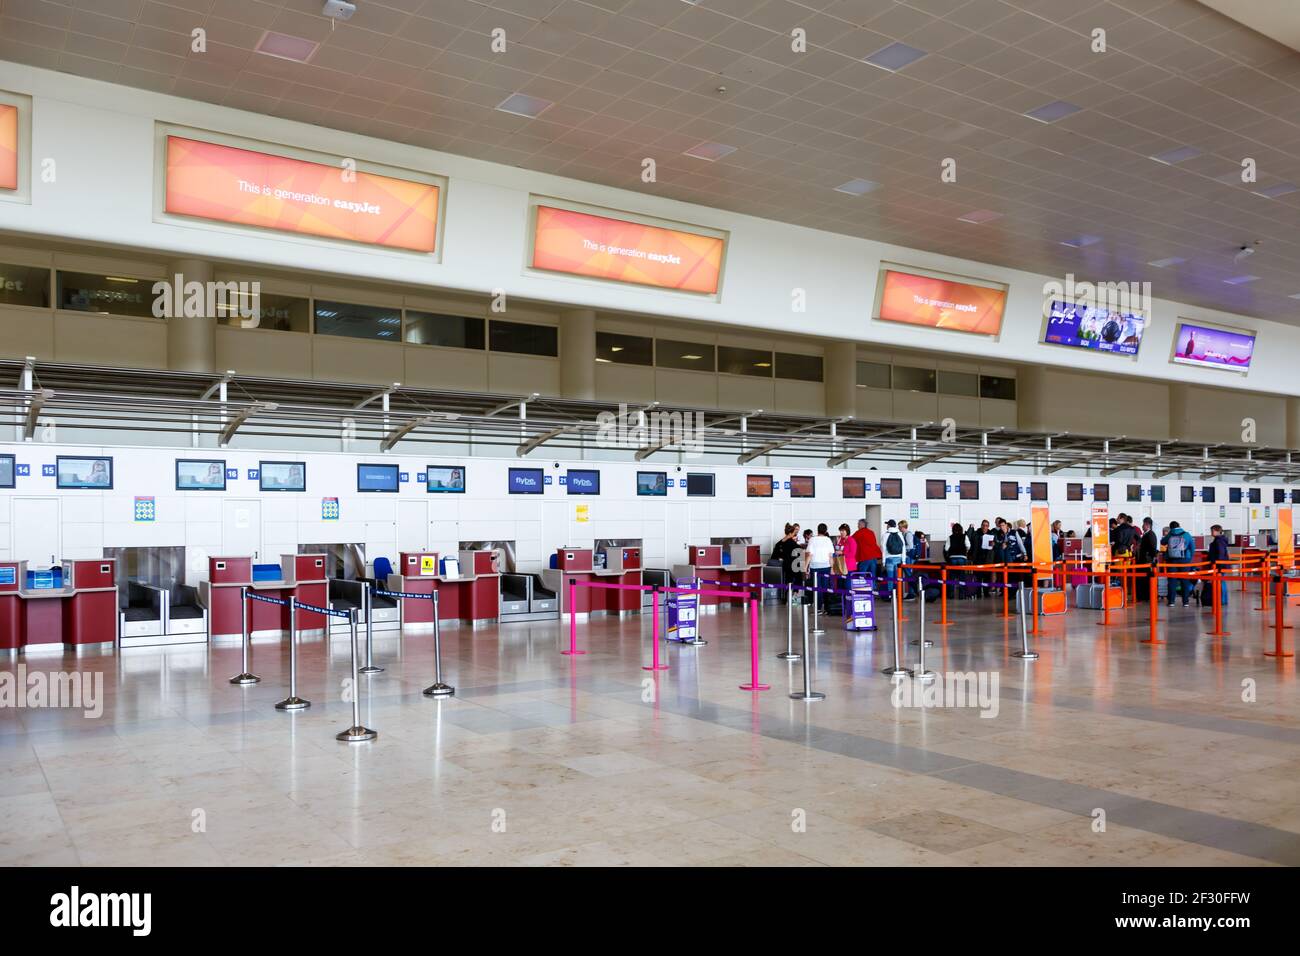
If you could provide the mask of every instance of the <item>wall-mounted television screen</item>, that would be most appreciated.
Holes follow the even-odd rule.
[[[876,315],[880,320],[993,336],[999,335],[1007,296],[1006,286],[996,288],[958,281],[954,278],[922,275],[884,269],[880,280]]]
[[[1007,501],[1014,501],[1019,499],[1020,489],[1017,481],[1004,481],[1000,483],[1000,500]]]
[[[1173,362],[1204,367],[1245,372],[1249,370],[1256,340],[1255,333],[1244,330],[1231,329],[1180,322],[1175,338]]]
[[[979,500],[979,482],[976,480],[961,480],[958,487],[960,500]]]
[[[774,480],[771,475],[746,475],[746,497],[769,498],[773,496]]]
[[[226,464],[224,460],[176,460],[175,490],[226,490]]]
[[[1084,348],[1133,356],[1138,353],[1147,319],[1143,316],[1054,299],[1048,306],[1048,315],[1044,338],[1045,343]]]
[[[636,477],[636,495],[641,496],[663,497],[667,495],[667,472],[638,471]]]
[[[1281,504],[1286,503],[1287,497],[1286,489],[1276,488],[1273,491],[1273,502],[1276,504]]]
[[[1140,484],[1128,484],[1126,487],[1126,501],[1132,503],[1140,503],[1142,499],[1142,488]]]
[[[866,480],[863,478],[854,478],[846,477],[842,479],[842,497],[848,499],[862,499],[866,497]]]
[[[1262,489],[1255,487],[1249,488],[1249,503],[1256,504],[1262,503]]]
[[[1201,497],[1202,503],[1214,503],[1216,500],[1216,488],[1213,486],[1203,486],[1201,492]]]
[[[426,466],[426,490],[430,493],[464,493],[466,489],[466,468],[460,464],[452,466]]]
[[[1234,504],[1239,504],[1243,502],[1243,490],[1239,487],[1231,487],[1229,490],[1229,503]]]
[[[305,492],[305,462],[269,461],[260,461],[259,466],[259,486],[261,491]]]
[[[694,496],[713,497],[715,493],[715,476],[711,473],[688,473],[686,479],[687,496]]]
[[[56,456],[56,486],[61,489],[113,489],[113,459],[109,457],[88,457]]]
[[[0,456],[0,488],[15,488],[16,459],[14,455],[5,454]]]
[[[790,479],[790,493],[792,498],[811,498],[815,497],[815,476],[796,476],[792,475]]]
[[[894,500],[903,498],[903,483],[901,478],[882,478],[880,481],[881,498]]]
[[[1300,504],[1300,489],[1292,489],[1290,493],[1290,504]]]
[[[357,491],[363,493],[378,492],[387,493],[396,493],[399,489],[399,466],[395,464],[368,464],[358,463],[357,468]]]
[[[1195,490],[1194,486],[1180,486],[1180,503],[1195,503]]]
[[[1154,503],[1162,503],[1166,501],[1165,492],[1165,486],[1161,485],[1153,485],[1150,489],[1150,500]]]
[[[596,470],[569,470],[566,475],[566,489],[568,495],[600,495],[600,472]]]
[[[947,494],[947,485],[945,479],[927,479],[925,485],[925,490],[926,498],[930,500],[938,500],[945,499]]]
[[[1048,501],[1048,484],[1045,482],[1031,482],[1030,487],[1030,495],[1031,501]]]
[[[1093,489],[1093,494],[1094,502],[1101,502],[1108,503],[1110,500],[1110,488],[1109,484],[1096,484]]]
[[[1066,496],[1068,501],[1078,501],[1080,502],[1084,500],[1084,492],[1082,483],[1072,482],[1067,484],[1067,494]]]
[[[544,476],[542,468],[510,468],[508,476],[508,494],[529,494],[538,495],[543,494],[544,484]]]

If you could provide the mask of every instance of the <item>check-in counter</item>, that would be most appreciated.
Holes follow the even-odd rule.
[[[291,555],[281,556],[278,576],[274,576],[275,566],[255,566],[251,556],[209,557],[209,579],[200,585],[200,599],[208,612],[213,637],[241,637],[244,610],[241,606],[241,588],[247,588],[254,594],[286,601],[291,598],[318,607],[328,606],[328,582],[326,578],[326,560],[323,554]],[[278,636],[288,632],[290,624],[290,607],[260,601],[249,601],[247,610],[250,635]],[[296,625],[298,632],[325,630],[325,616],[317,612],[298,609]]]
[[[759,545],[741,543],[728,545],[703,545],[687,546],[687,566],[674,566],[674,576],[682,578],[694,577],[706,581],[715,581],[730,585],[753,585],[735,588],[736,597],[730,598],[707,594],[698,595],[701,607],[744,603],[755,596],[759,590],[755,586],[762,584],[764,563]]]
[[[608,548],[604,553],[604,567],[597,567],[593,550],[586,548],[559,548],[556,553],[556,567],[543,572],[542,581],[546,588],[556,594],[561,613],[610,614],[622,615],[639,612],[642,606],[641,585],[641,549],[637,547]],[[570,610],[570,582],[632,585],[639,589],[576,587],[573,606]]]
[[[438,591],[438,613],[440,623],[465,622],[475,626],[483,626],[497,621],[501,617],[500,605],[501,591],[499,554],[496,550],[458,551],[455,574],[445,574],[446,565],[437,552],[402,552],[399,557],[398,570],[388,577],[387,590],[416,594],[431,594]],[[433,600],[421,598],[398,598],[403,627],[433,626]]]
[[[58,567],[47,569],[29,568],[28,562],[0,562],[0,649],[16,649],[37,645],[79,646],[115,642],[119,623],[115,560],[111,559],[68,560]]]

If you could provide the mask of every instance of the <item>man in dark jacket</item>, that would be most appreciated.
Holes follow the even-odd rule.
[[[1227,569],[1221,565],[1231,560],[1226,536],[1221,525],[1215,524],[1210,528],[1212,537],[1208,551],[1208,556],[1212,568],[1226,573]],[[1220,605],[1225,609],[1228,605],[1228,597],[1229,589],[1227,580],[1221,580]],[[1212,580],[1206,590],[1206,598],[1202,598],[1202,604],[1212,608]]]
[[[1143,532],[1138,542],[1135,558],[1138,566],[1137,571],[1147,575],[1147,591],[1138,595],[1139,599],[1144,598],[1154,600],[1157,594],[1150,589],[1150,579],[1154,575],[1155,565],[1159,556],[1159,539],[1154,531],[1152,518],[1148,517],[1143,520]]]

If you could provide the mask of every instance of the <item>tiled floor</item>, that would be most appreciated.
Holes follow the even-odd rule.
[[[1145,610],[1125,611],[1108,630],[1087,610],[1047,620],[1033,664],[1008,657],[1020,638],[994,601],[953,604],[954,626],[929,628],[928,665],[938,672],[979,672],[998,681],[997,707],[894,707],[890,680],[879,673],[892,654],[891,632],[849,636],[835,622],[815,642],[814,683],[828,698],[813,705],[788,698],[802,683],[801,667],[774,659],[785,640],[786,610],[771,605],[765,613],[761,669],[772,690],[754,695],[736,688],[748,675],[748,631],[738,610],[704,617],[706,647],[662,646],[671,670],[650,674],[649,619],[599,620],[578,630],[585,657],[560,656],[568,632],[554,624],[444,631],[446,674],[458,696],[440,703],[420,695],[432,678],[430,635],[379,633],[374,653],[386,672],[363,679],[363,721],[381,732],[373,744],[347,745],[333,737],[352,721],[343,693],[350,674],[346,642],[307,638],[301,646],[300,691],[314,706],[294,715],[272,709],[285,690],[287,650],[273,642],[254,644],[253,669],[264,682],[244,689],[226,681],[240,669],[238,646],[0,659],[0,671],[77,668],[104,673],[106,708],[98,720],[72,710],[0,708],[0,864],[378,864],[689,865],[1038,864],[1235,865],[1300,864],[1300,699],[1295,660],[1264,658],[1266,618],[1238,597],[1226,616],[1231,638],[1206,637],[1209,616],[1195,609],[1162,611],[1168,645],[1146,646]],[[914,639],[918,607],[908,603],[908,639]]]

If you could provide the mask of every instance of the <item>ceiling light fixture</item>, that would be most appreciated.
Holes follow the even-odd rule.
[[[255,52],[277,58],[304,63],[309,61],[319,47],[317,42],[303,38],[268,30],[264,32],[255,48]]]
[[[1223,280],[1225,284],[1238,285],[1244,284],[1255,281],[1260,277],[1252,275],[1242,275]]]
[[[1093,235],[1085,235],[1075,238],[1061,241],[1059,244],[1073,248],[1081,248],[1101,242],[1101,237]]]
[[[958,218],[958,221],[974,224],[983,224],[1001,218],[1001,214],[988,210],[975,210],[964,215]]]
[[[896,72],[926,56],[927,52],[896,41],[884,47],[865,57],[864,61],[878,68],[891,72]]]
[[[1183,146],[1157,154],[1148,157],[1154,161],[1167,165],[1174,165],[1201,156],[1203,151],[1191,146]]]
[[[878,188],[880,184],[860,178],[856,178],[835,187],[835,191],[854,196],[861,196]]]
[[[494,108],[499,111],[526,118],[535,118],[555,104],[552,101],[522,93],[516,92],[507,97]]]
[[[738,147],[717,143],[703,142],[685,151],[684,155],[711,162],[725,157],[736,151]]]
[[[1057,100],[1029,111],[1023,115],[1040,122],[1050,124],[1082,110],[1080,106],[1064,101]]]
[[[1253,190],[1255,193],[1263,197],[1272,199],[1295,192],[1299,187],[1291,182],[1284,182],[1265,188]]]
[[[1168,257],[1163,259],[1153,260],[1147,264],[1159,268],[1163,268],[1184,263],[1186,259],[1182,257]]]

